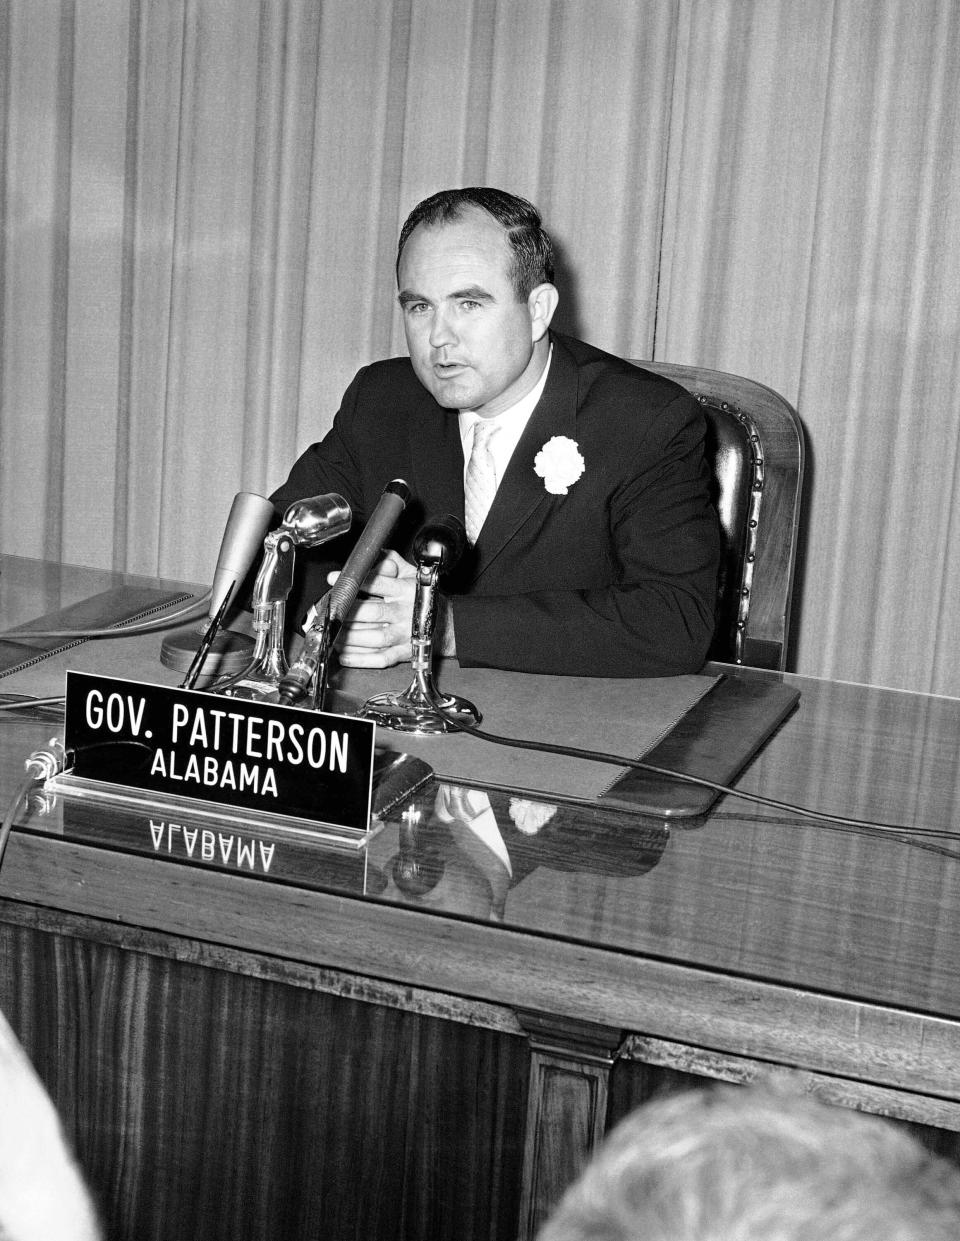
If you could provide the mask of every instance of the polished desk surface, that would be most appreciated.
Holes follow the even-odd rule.
[[[942,829],[943,836],[912,836],[824,825],[791,812],[724,796],[706,818],[681,827],[618,812],[559,803],[539,830],[517,830],[513,820],[529,813],[498,793],[480,822],[458,818],[455,790],[431,782],[390,813],[365,850],[262,839],[277,846],[269,872],[236,865],[236,850],[218,865],[187,861],[181,827],[210,829],[210,822],[178,814],[172,833],[145,813],[108,807],[47,806],[35,795],[21,815],[0,875],[0,898],[257,951],[477,1000],[552,1013],[950,1099],[960,1099],[960,840],[956,834],[960,700],[789,676],[802,693],[798,708],[737,781],[740,789],[844,816],[914,828]],[[130,579],[7,557],[0,561],[0,623],[4,629]],[[5,800],[21,777],[23,760],[56,726],[20,712],[0,712],[0,779]]]

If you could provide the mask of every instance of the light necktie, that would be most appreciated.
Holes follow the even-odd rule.
[[[491,441],[498,429],[497,424],[482,420],[475,422],[473,442],[465,476],[464,488],[465,510],[465,526],[468,539],[471,544],[475,543],[495,497],[497,486],[495,462],[490,447]]]

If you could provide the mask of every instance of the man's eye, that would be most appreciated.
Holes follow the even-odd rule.
[[[411,302],[406,304],[404,308],[407,314],[421,314],[428,308],[426,302]]]
[[[480,308],[482,304],[478,301],[469,299],[465,299],[460,304],[462,309],[472,311]]]

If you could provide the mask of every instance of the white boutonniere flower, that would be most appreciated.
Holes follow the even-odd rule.
[[[556,815],[558,807],[521,798],[511,797],[509,803],[509,815],[519,831],[525,834],[535,834]]]
[[[565,436],[553,436],[537,454],[534,463],[535,474],[544,479],[545,489],[551,494],[566,495],[569,489],[582,475],[585,469],[585,462],[575,441]]]

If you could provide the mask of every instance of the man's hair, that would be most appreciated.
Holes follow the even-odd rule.
[[[518,299],[524,302],[532,289],[544,282],[552,283],[554,278],[553,245],[548,233],[543,229],[540,213],[531,203],[520,197],[495,188],[483,187],[469,187],[440,191],[420,202],[408,216],[401,230],[398,244],[396,265],[398,280],[400,260],[406,243],[413,230],[420,225],[431,227],[459,220],[472,209],[482,209],[504,228],[512,254],[512,264],[509,275]]]
[[[915,1139],[889,1122],[792,1094],[751,1087],[723,1087],[677,1094],[642,1106],[618,1126],[538,1235],[538,1241],[770,1241],[945,1241],[960,1237],[960,1169],[926,1151]]]

